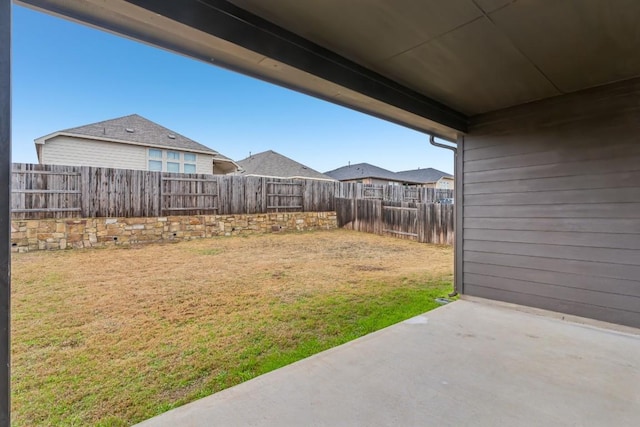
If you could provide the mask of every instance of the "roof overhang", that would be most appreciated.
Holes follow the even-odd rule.
[[[165,49],[304,93],[418,130],[454,140],[458,133],[466,131],[467,121],[466,116],[432,99],[398,84],[351,61],[245,11],[226,1],[209,1],[185,0],[178,2],[163,2],[139,0],[111,0],[107,2],[99,0],[21,0],[17,3]]]
[[[73,138],[106,142],[130,145],[178,151],[201,154],[203,154],[215,157],[218,153],[214,151],[197,150],[193,149],[148,143],[136,142],[104,137],[100,137],[92,135],[82,135],[69,132],[59,131],[38,138],[34,140],[36,147],[43,145],[55,138],[63,136]],[[235,163],[229,159],[215,159],[217,160]]]
[[[585,1],[441,0],[409,1],[368,0],[365,7],[362,2],[337,0],[309,1],[283,0],[186,0],[178,1],[133,0],[20,0],[19,3],[233,70],[425,132],[452,140],[467,131],[469,117],[533,101],[640,76],[640,26],[640,2],[636,0],[595,0]]]

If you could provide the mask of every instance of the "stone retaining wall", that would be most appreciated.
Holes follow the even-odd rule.
[[[336,212],[307,212],[305,213],[278,213],[243,215],[209,215],[136,218],[109,218],[18,220],[12,220],[12,251],[17,252],[25,252],[37,250],[54,250],[75,248],[98,247],[196,239],[215,236],[224,236],[285,231],[301,231],[337,228]]]

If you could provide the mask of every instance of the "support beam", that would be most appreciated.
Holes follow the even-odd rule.
[[[141,0],[127,0],[128,2],[247,49],[380,101],[462,132],[467,131],[467,116],[349,60],[232,4],[225,0],[183,0],[179,2],[171,1]]]
[[[454,272],[455,290],[461,294],[465,294],[464,285],[464,192],[464,136],[459,136],[457,140],[457,148],[454,160],[454,188],[455,214],[454,223],[455,236],[454,249],[455,253],[454,258]]]
[[[11,250],[10,252],[11,206],[11,0],[0,0],[0,426],[10,426],[10,297],[11,293],[10,276]]]

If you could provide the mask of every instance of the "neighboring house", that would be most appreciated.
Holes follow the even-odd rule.
[[[38,159],[41,164],[73,165],[183,173],[224,174],[235,172],[237,168],[236,163],[216,151],[136,114],[55,132],[35,140]]]
[[[409,181],[418,181],[422,187],[441,189],[447,189],[454,190],[454,176],[432,168],[425,168],[423,169],[417,169],[398,172],[395,174]]]
[[[415,185],[419,182],[410,182],[404,179],[393,172],[367,163],[360,163],[344,166],[325,173],[329,176],[342,182],[348,182],[368,184],[397,185]]]
[[[307,166],[293,160],[272,150],[270,150],[260,153],[251,155],[244,159],[237,162],[240,169],[237,173],[246,176],[264,176],[278,178],[296,178],[335,181],[332,177],[323,174]]]

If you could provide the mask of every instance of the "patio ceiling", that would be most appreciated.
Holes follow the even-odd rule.
[[[23,0],[18,2],[260,78],[423,131],[450,138],[466,131],[468,117],[561,94],[640,76],[640,2],[633,0],[558,1],[554,0],[307,0],[184,0],[180,2],[159,2],[152,0]]]

